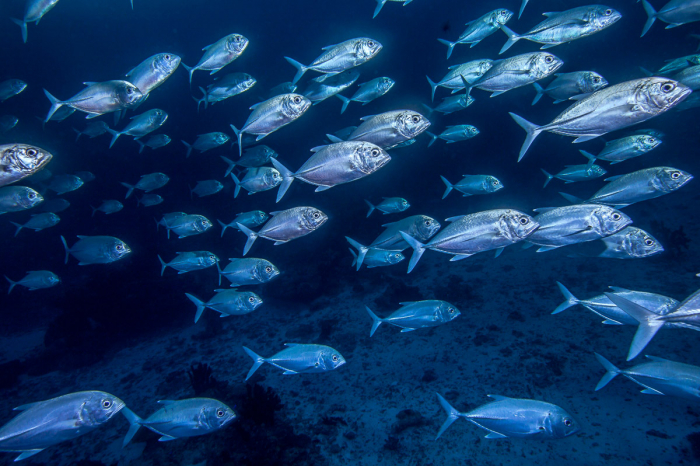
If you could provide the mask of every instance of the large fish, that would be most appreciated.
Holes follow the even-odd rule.
[[[189,81],[191,86],[193,72],[199,70],[210,71],[210,76],[219,71],[225,66],[229,64],[239,57],[250,43],[247,38],[239,34],[231,34],[222,38],[216,42],[203,48],[204,53],[197,65],[190,67],[182,63],[189,75]]]
[[[443,39],[438,39],[439,42],[447,46],[447,57],[449,60],[454,48],[457,44],[470,44],[470,47],[474,47],[481,41],[495,32],[509,21],[514,13],[506,9],[496,9],[474,20],[467,23],[467,27],[455,42],[451,42]]]
[[[0,215],[9,212],[16,212],[29,209],[41,203],[44,199],[38,192],[31,188],[22,186],[7,186],[0,188]]]
[[[24,43],[27,43],[28,32],[27,29],[27,24],[31,22],[38,24],[41,19],[52,9],[55,7],[59,0],[26,0],[25,12],[22,20],[11,18],[10,19],[21,28],[22,38]]]
[[[36,146],[25,144],[6,144],[0,146],[0,187],[8,185],[23,179],[40,171],[50,162],[53,156],[50,152]]]
[[[268,358],[261,357],[248,348],[243,347],[246,353],[254,360],[254,364],[246,376],[246,381],[250,378],[260,366],[266,362],[283,370],[285,375],[305,373],[319,373],[333,370],[345,364],[345,360],[341,354],[336,350],[328,346],[312,344],[296,344],[286,343],[287,348]]]
[[[601,241],[605,244],[606,248],[598,257],[622,259],[630,259],[643,258],[658,254],[664,251],[663,246],[655,238],[645,231],[635,227],[629,226],[621,231],[613,235],[603,238]]]
[[[161,276],[163,276],[164,272],[167,267],[170,267],[178,271],[178,275],[197,270],[202,270],[215,265],[219,262],[219,258],[214,254],[208,251],[192,251],[190,252],[178,252],[176,257],[167,263],[158,254],[158,258],[161,264]]]
[[[91,119],[106,113],[120,111],[131,107],[137,104],[142,99],[143,95],[137,87],[126,81],[113,80],[105,82],[85,82],[86,88],[66,101],[61,101],[44,89],[45,94],[51,103],[51,107],[44,122],[48,122],[56,111],[60,108],[65,105],[88,114],[86,118]]]
[[[106,130],[113,136],[109,146],[111,148],[119,137],[124,134],[132,136],[136,139],[143,137],[161,127],[166,121],[168,117],[168,113],[160,109],[153,109],[131,118],[132,121],[121,131],[109,129]]]
[[[5,276],[5,278],[10,284],[8,291],[8,296],[16,285],[20,285],[26,287],[31,291],[48,288],[58,285],[60,282],[60,278],[52,272],[44,270],[39,271],[33,271],[27,272],[26,276],[20,280],[14,281]]]
[[[231,287],[235,287],[247,285],[257,285],[267,283],[277,277],[281,273],[277,267],[267,260],[258,258],[231,258],[229,263],[222,271],[219,267],[219,284],[220,286],[222,276],[229,280]]]
[[[390,324],[402,328],[401,332],[407,332],[416,330],[422,328],[434,327],[452,321],[462,313],[454,306],[447,302],[439,300],[424,300],[426,301],[409,302],[399,303],[402,307],[385,318],[379,318],[369,307],[365,306],[365,308],[372,319],[373,323],[370,333],[370,338],[382,323]]]
[[[339,94],[335,95],[343,102],[341,110],[341,115],[345,111],[349,103],[353,101],[357,102],[361,102],[365,105],[389,92],[396,82],[389,77],[379,77],[364,83],[359,84],[359,87],[355,93],[349,99]]]
[[[384,149],[389,149],[399,144],[415,138],[430,126],[430,121],[425,117],[419,113],[411,110],[395,110],[376,115],[367,116],[362,118],[363,123],[353,131],[347,141],[364,141],[372,143]],[[336,137],[330,138],[334,142],[340,142]]]
[[[346,70],[360,65],[368,61],[379,53],[383,47],[381,43],[373,39],[362,37],[348,40],[338,44],[327,46],[323,48],[324,52],[318,57],[308,66],[303,65],[295,60],[288,57],[284,57],[287,61],[298,70],[292,82],[295,85],[297,82],[306,71],[311,70],[325,74],[316,80],[320,81]]]
[[[464,197],[475,195],[487,194],[496,192],[504,188],[504,185],[495,177],[488,175],[463,175],[462,180],[455,184],[450,183],[445,177],[441,176],[442,181],[446,185],[446,189],[442,197],[442,200],[446,198],[450,192],[454,189],[462,193]]]
[[[60,217],[54,213],[50,212],[33,215],[31,219],[24,224],[19,224],[14,222],[10,222],[17,228],[14,236],[16,237],[23,228],[34,229],[32,230],[39,231],[57,225],[60,221]]]
[[[436,234],[440,230],[441,226],[438,221],[428,216],[422,215],[417,215],[408,217],[396,222],[393,222],[382,225],[385,229],[370,245],[371,248],[375,248],[394,251],[402,251],[411,246],[401,237],[401,232],[404,232],[420,241],[426,242]]]
[[[451,89],[453,94],[464,88],[464,81],[470,84],[481,78],[493,65],[494,61],[489,59],[478,59],[461,64],[452,66],[448,68],[450,70],[439,82],[435,83],[427,76],[426,77],[431,87],[431,101],[433,100],[437,87],[443,87],[447,89]]]
[[[679,26],[692,22],[700,21],[700,0],[671,0],[657,12],[647,0],[642,0],[643,6],[648,18],[644,26],[641,36],[645,35],[651,27],[656,19],[658,19],[668,24],[667,29]]]
[[[511,117],[528,133],[520,152],[518,161],[522,159],[535,138],[545,130],[557,134],[575,137],[575,143],[584,142],[601,136],[609,132],[643,122],[669,110],[684,100],[692,91],[685,85],[665,78],[651,77],[629,81],[602,89],[570,106],[550,123],[542,126],[536,125],[510,112]]]
[[[197,323],[206,307],[220,313],[222,317],[238,315],[244,315],[254,311],[263,303],[262,299],[255,293],[247,291],[240,292],[235,289],[220,289],[214,290],[217,294],[208,301],[205,302],[190,294],[186,293],[186,295],[196,306],[196,313],[194,322]]]
[[[539,83],[533,83],[537,93],[532,103],[533,106],[539,101],[542,95],[546,94],[553,99],[555,104],[563,102],[567,100],[579,100],[605,87],[609,84],[605,78],[599,74],[591,71],[581,71],[583,72],[559,73],[555,74],[556,78],[545,89]]]
[[[246,255],[252,245],[258,237],[264,238],[275,242],[275,245],[280,245],[309,234],[321,227],[328,219],[327,215],[318,209],[311,207],[296,207],[282,211],[269,213],[272,217],[257,233],[253,231],[241,224],[237,224],[239,230],[246,234],[248,238],[244,248],[243,255]]]
[[[533,52],[519,55],[494,62],[492,67],[480,78],[472,83],[469,83],[462,77],[467,96],[470,95],[471,89],[476,88],[491,92],[491,98],[513,89],[527,85],[551,75],[565,63],[555,55],[545,52]]]
[[[78,235],[78,241],[69,248],[64,237],[60,236],[65,249],[65,262],[67,265],[70,254],[80,261],[78,265],[103,264],[117,261],[127,256],[131,251],[128,245],[121,240],[117,238],[109,236],[84,236]]]
[[[129,198],[135,189],[144,190],[142,191],[149,192],[161,188],[169,182],[169,177],[163,173],[158,172],[140,176],[142,177],[140,179],[134,186],[124,182],[120,183],[128,189],[125,198]]]

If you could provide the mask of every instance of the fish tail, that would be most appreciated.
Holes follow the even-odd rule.
[[[535,139],[542,131],[542,127],[536,125],[513,113],[509,112],[511,116],[516,122],[519,125],[527,132],[526,138],[521,148],[519,155],[518,161],[522,160],[528,149]]]
[[[27,22],[25,21],[14,18],[10,18],[12,22],[19,26],[21,29],[22,38],[24,43],[26,44],[27,42],[28,37]]]
[[[377,0],[377,5],[374,11],[373,15],[373,19],[377,16],[385,4],[387,0]]]
[[[57,110],[65,104],[51,94],[44,88],[44,93],[51,103],[51,107],[44,122],[48,122]]]
[[[185,68],[189,75],[189,84],[191,88],[193,72],[195,71],[195,67],[190,67],[183,63],[181,63],[184,68]]]
[[[65,250],[65,259],[64,263],[67,264],[69,259],[69,249],[66,241],[64,237],[62,236],[61,235],[61,240]]]
[[[628,353],[627,361],[636,357],[646,346],[653,338],[660,328],[664,325],[664,321],[651,320],[656,314],[649,310],[613,293],[606,292],[605,295],[618,307],[633,318],[639,322],[639,324]]]
[[[296,84],[302,76],[308,69],[308,68],[297,61],[293,59],[288,57],[284,57],[287,62],[294,66],[297,70],[297,72],[292,82],[292,84]]]
[[[439,438],[450,425],[460,417],[461,413],[455,409],[439,394],[437,394],[438,399],[442,407],[445,411],[448,416],[446,420],[443,424],[438,432],[435,441]]]
[[[639,68],[646,77],[650,77],[654,76],[654,73],[645,68],[640,66]]]
[[[141,154],[146,146],[145,145],[144,143],[137,139],[136,142],[140,145],[139,154]]]
[[[157,231],[158,233],[159,229],[160,223],[154,216],[154,222],[156,223]]]
[[[353,249],[351,248],[349,248],[349,250],[351,253],[353,257],[353,261],[350,266],[354,268],[357,262],[357,255]]]
[[[110,150],[114,144],[119,137],[122,133],[112,129],[108,128],[107,127],[107,132],[109,132],[113,136],[109,146]]]
[[[9,222],[12,224],[17,228],[15,233],[14,236],[16,237],[23,227],[24,226],[14,222]]]
[[[519,11],[518,19],[520,19],[525,8],[528,3],[529,0],[523,0],[521,6],[521,7]]]
[[[372,203],[367,200],[364,200],[367,205],[368,205],[369,209],[368,214],[367,212],[366,218],[369,218],[376,208]]]
[[[442,197],[444,200],[453,189],[455,187],[443,176],[441,176],[441,178],[443,182],[446,186],[446,189]]]
[[[557,314],[571,307],[580,303],[580,302],[561,282],[556,282],[559,289],[564,296],[565,301],[556,308],[551,314]]]
[[[278,191],[276,202],[279,202],[287,191],[291,184],[295,178],[294,174],[284,166],[277,160],[275,158],[271,158],[270,160],[274,167],[279,171],[283,178]]]
[[[519,40],[523,37],[520,36],[505,25],[501,25],[500,28],[508,37],[508,39],[500,51],[499,55],[504,53],[506,51]]]
[[[426,131],[426,133],[431,139],[427,147],[431,147],[436,141],[438,138],[439,137],[430,132]]]
[[[187,147],[186,159],[187,158],[191,155],[192,149],[192,145],[191,145],[183,140],[180,141]]]
[[[400,230],[401,237],[414,249],[414,253],[413,253],[409,263],[408,272],[409,273],[413,270],[417,263],[420,259],[422,255],[425,251],[425,245],[421,243],[417,240],[411,236]]]
[[[597,158],[592,154],[588,152],[583,150],[579,150],[580,153],[589,160],[589,164],[591,164],[591,165],[595,162]]]
[[[368,306],[365,306],[365,308],[371,318],[372,318],[373,322],[370,333],[371,338],[379,326],[383,323],[383,319],[378,317]]]
[[[563,197],[569,202],[573,204],[578,204],[583,203],[583,200],[577,197],[563,192],[559,192],[559,194]]]
[[[336,94],[336,97],[340,99],[343,103],[340,114],[343,114],[351,100],[350,99],[339,94]]]
[[[199,112],[200,105],[203,101],[205,105],[205,111],[208,107],[208,95],[207,90],[202,87],[199,87],[200,91],[204,94],[203,95],[202,99],[194,99],[197,101],[198,105],[197,111]]]
[[[159,254],[158,256],[157,256],[161,264],[161,277],[162,277],[167,266],[168,266],[166,262],[164,262],[160,256]]]
[[[123,441],[122,447],[125,447],[132,439],[139,429],[143,421],[141,418],[128,408],[124,407],[121,411],[126,418],[130,425],[129,429]]]
[[[236,140],[239,146],[239,157],[243,156],[242,155],[242,131],[238,130],[232,123],[230,126],[234,133],[236,137]]]
[[[451,55],[456,44],[456,42],[452,42],[442,39],[438,39],[439,42],[447,46],[448,47],[447,52],[447,59],[449,59]]]
[[[218,260],[216,263],[216,265],[218,273],[218,285],[220,288],[221,284],[221,281],[222,271]]]
[[[13,289],[17,284],[17,282],[13,281],[6,276],[4,276],[6,280],[10,283],[10,286],[8,290],[8,295],[10,294]]]
[[[125,199],[128,199],[133,192],[133,191],[135,188],[135,186],[127,184],[128,183],[122,182],[121,184],[128,189],[127,193],[126,194]]]
[[[221,225],[222,229],[221,236],[222,238],[224,234],[226,229],[232,225],[225,224],[225,223],[217,219],[217,222]],[[218,266],[218,263],[217,264]]]
[[[188,298],[196,305],[196,313],[195,317],[194,322],[197,323],[206,307],[204,302],[196,297],[188,293],[185,293]]]
[[[137,202],[137,206],[138,208],[141,204],[141,202],[143,198],[143,196],[140,198],[136,197]]]
[[[222,156],[219,157],[228,164],[228,166],[226,170],[225,177],[228,177],[229,175],[232,171],[236,164],[236,163],[229,159],[229,158]]]
[[[96,208],[91,205],[90,206],[92,210],[91,218],[92,216],[93,218],[97,210],[97,208]]]
[[[640,37],[642,37],[646,34],[653,24],[656,18],[657,12],[650,3],[646,0],[641,0],[645,11],[648,16],[648,18],[644,26],[642,33]]]
[[[245,256],[250,249],[257,238],[258,234],[240,223],[236,223],[236,224],[240,231],[241,231],[249,237],[246,243],[244,249],[243,254]]]
[[[544,182],[543,188],[547,188],[546,187],[551,180],[553,179],[553,175],[552,175],[543,169],[540,170],[544,173],[544,174],[546,177],[545,184]]]
[[[72,128],[77,134],[75,141],[76,142],[78,141],[82,134],[80,131],[75,128]],[[42,121],[44,124],[46,123],[42,120]]]
[[[535,82],[533,85],[537,93],[533,100],[531,105],[533,105],[533,106],[540,100],[544,93],[544,88],[539,84]]]
[[[235,184],[234,198],[237,198],[241,188],[241,183],[239,179],[237,178],[235,174],[231,172],[230,175],[232,178]]]
[[[435,93],[438,86],[438,84],[433,81],[426,75],[427,81],[428,81],[431,88],[431,102],[433,102]]]
[[[247,381],[257,370],[265,361],[265,359],[254,352],[247,347],[243,346],[244,351],[254,360],[254,363],[247,375],[245,380]]]
[[[607,371],[596,386],[595,391],[597,391],[603,388],[618,375],[621,371],[609,361],[601,355],[597,353],[593,353],[598,361]]]
[[[360,243],[346,236],[346,240],[354,247],[356,248],[358,252],[356,268],[359,271],[366,255],[369,250],[369,248],[360,244]]]

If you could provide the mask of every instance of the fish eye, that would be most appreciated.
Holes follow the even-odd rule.
[[[504,16],[506,15],[506,11],[505,10],[501,10],[500,14]]]
[[[120,244],[116,246],[117,251],[118,250],[122,250],[123,248],[124,247]]]
[[[222,417],[223,417],[225,413],[222,409],[218,409],[216,413],[217,417],[221,418]]]
[[[529,223],[529,219],[526,217],[522,217],[519,219],[519,223],[522,225],[527,225]]]
[[[414,123],[418,123],[420,121],[420,117],[416,115],[415,114],[412,118],[412,120]]]
[[[169,59],[171,58],[169,54],[167,54],[163,57],[167,60],[171,60]]]
[[[379,150],[375,149],[374,148],[371,152],[371,156],[373,157],[377,157],[379,154]]]
[[[395,254],[395,257],[398,258],[400,257],[400,254]]]
[[[272,267],[268,266],[265,269],[266,272],[270,273],[272,271]]]
[[[681,174],[678,172],[673,172],[671,175],[672,179],[676,179],[680,178]]]
[[[492,182],[493,186],[497,186],[499,183],[499,181],[497,180],[495,180]]]
[[[318,212],[314,212],[313,217],[316,219],[320,218],[320,214]]]
[[[661,88],[663,92],[668,93],[674,90],[675,88],[675,84],[668,82],[669,83],[665,83]]]
[[[29,200],[30,199],[34,199],[36,196],[36,194],[32,192],[31,191],[28,195]]]
[[[598,83],[600,82],[600,78],[596,77],[594,77],[593,80],[594,83]]]
[[[241,41],[240,37],[239,36],[235,36],[234,39],[235,43],[236,41],[237,43]]]
[[[301,98],[297,96],[298,97],[294,97],[294,103],[299,104],[301,102]]]
[[[431,221],[430,220],[426,220],[425,223],[426,226],[430,226],[431,225]]]
[[[402,200],[402,205],[406,205],[407,203],[408,202],[404,200],[403,202]]]
[[[103,400],[102,402],[102,406],[104,409],[108,409],[112,406],[112,402],[109,400]]]
[[[448,312],[450,313],[454,313],[454,309],[452,308],[448,308]]]
[[[545,58],[545,62],[547,63],[551,63],[553,62],[553,58],[552,56],[548,56]]]
[[[564,422],[565,426],[570,427],[572,425],[572,421],[570,419],[566,418],[565,418],[563,422]]]
[[[250,303],[254,303],[255,302],[255,298],[252,296],[250,297],[248,298],[250,299],[248,299]]]
[[[215,256],[214,255],[210,255],[210,259],[213,260],[215,259]]]
[[[368,41],[367,45],[370,47],[374,47],[375,44],[374,41],[370,40],[371,41]]]
[[[621,215],[619,213],[615,213],[612,215],[612,219],[617,221],[621,219]]]
[[[332,360],[335,362],[337,362],[339,358],[338,357],[338,356],[334,354],[333,356],[332,354]]]
[[[654,241],[648,238],[644,241],[647,246],[652,246],[654,245]]]
[[[32,157],[37,155],[37,151],[34,149],[28,149],[26,153],[27,153],[28,156]]]
[[[604,11],[604,15],[608,16],[612,15],[612,10],[610,9],[608,9]]]
[[[133,89],[134,88],[128,87],[127,86],[127,91],[126,89],[127,94],[132,94],[134,92]]]

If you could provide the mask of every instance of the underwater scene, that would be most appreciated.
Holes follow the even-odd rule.
[[[360,0],[354,1],[4,0],[0,6],[0,220],[0,275],[0,464],[100,466],[339,465],[668,465],[700,463],[700,355],[700,273],[700,158],[700,0],[609,0],[603,5],[577,0]]]

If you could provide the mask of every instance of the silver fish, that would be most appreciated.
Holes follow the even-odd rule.
[[[10,222],[17,228],[14,236],[16,237],[23,228],[26,228],[38,231],[57,225],[60,221],[60,217],[54,213],[48,212],[32,215],[32,218],[23,225],[15,222]]]
[[[181,141],[187,148],[187,152],[186,157],[189,157],[193,148],[202,153],[206,151],[220,146],[228,142],[230,138],[227,134],[220,132],[214,132],[197,135],[197,138],[193,144],[189,144],[183,140]]]
[[[131,118],[132,121],[121,131],[117,131],[110,129],[106,129],[113,136],[109,146],[110,149],[119,137],[124,134],[132,136],[136,139],[143,137],[161,127],[166,121],[168,117],[168,113],[159,109],[153,109]]]
[[[71,115],[77,110],[71,107],[61,107],[51,116],[50,121],[60,122],[64,120]],[[40,117],[35,117],[42,122],[42,126],[44,126],[46,122]]]
[[[513,89],[527,85],[551,75],[565,63],[555,55],[545,52],[535,52],[515,56],[494,62],[492,67],[480,78],[473,83],[469,83],[464,80],[464,86],[468,96],[473,88],[481,89],[492,93],[491,98]]]
[[[580,71],[582,72],[560,73],[555,73],[556,78],[545,89],[538,83],[533,83],[537,93],[532,103],[533,106],[539,101],[542,95],[546,94],[553,99],[555,104],[563,102],[567,100],[579,100],[605,87],[609,84],[605,78],[599,74],[591,71]]]
[[[59,0],[26,0],[25,12],[22,20],[11,18],[11,21],[20,26],[22,35],[23,42],[27,44],[28,33],[27,24],[31,22],[38,24],[41,19],[52,9],[55,7]]]
[[[142,175],[139,181],[135,185],[131,185],[124,182],[120,183],[128,189],[125,198],[129,198],[135,189],[144,190],[142,191],[149,192],[161,188],[169,182],[169,177],[162,173],[157,172],[145,175]]]
[[[696,65],[685,69],[676,74],[671,78],[685,85],[694,91],[700,89],[700,65]]]
[[[332,135],[339,139],[337,140],[345,140],[350,137],[350,136],[357,128],[357,126],[349,126],[337,131]]]
[[[205,89],[201,87],[199,88],[203,95],[201,99],[193,98],[197,102],[198,112],[202,101],[205,105],[205,109],[208,108],[208,104],[214,104],[222,101],[234,96],[238,95],[251,89],[257,82],[255,78],[248,74],[239,72],[226,75],[221,79],[210,85]]]
[[[172,53],[159,53],[148,58],[124,75],[128,78],[128,81],[137,87],[143,95],[142,102],[146,99],[149,93],[165,82],[176,70],[181,62],[181,57]]]
[[[391,158],[386,151],[374,144],[361,141],[347,141],[316,147],[310,150],[315,153],[295,172],[291,172],[276,159],[271,159],[272,163],[282,176],[283,180],[277,195],[277,203],[281,200],[294,179],[299,179],[307,183],[318,186],[316,192],[324,191],[334,186],[357,180],[374,173],[390,162]]]
[[[362,265],[366,264],[368,268],[393,265],[400,262],[405,258],[401,252],[365,246],[354,240],[346,236],[346,240],[354,247],[358,250],[356,254],[352,249],[349,249],[353,255],[354,259],[351,266],[355,267],[358,272]]]
[[[46,167],[53,157],[53,155],[45,150],[36,146],[25,144],[6,144],[0,146],[0,187],[8,185],[23,179],[40,171]]]
[[[504,185],[495,177],[488,175],[463,175],[462,180],[455,184],[450,183],[445,177],[441,176],[442,181],[446,185],[446,189],[441,199],[445,199],[452,190],[455,189],[463,194],[463,198],[474,195],[487,194],[496,192],[504,188]]]
[[[657,12],[647,0],[642,0],[644,9],[648,16],[641,35],[643,37],[652,26],[656,19],[658,19],[668,24],[667,29],[675,27],[692,22],[700,21],[700,0],[671,0]]]
[[[12,129],[18,124],[19,120],[16,116],[12,115],[0,115],[0,132],[5,133]]]
[[[502,24],[501,29],[509,38],[498,54],[503,53],[519,40],[524,39],[545,45],[540,49],[546,49],[591,35],[609,27],[617,22],[622,16],[617,10],[601,5],[588,5],[560,12],[543,13],[547,18],[526,33],[519,35]]]
[[[240,56],[249,44],[249,40],[245,37],[239,34],[231,34],[222,38],[216,42],[203,48],[204,54],[196,66],[190,67],[182,63],[189,75],[189,81],[191,86],[193,72],[199,70],[211,71],[210,76],[219,71],[225,66],[232,62]]]
[[[424,252],[429,249],[448,254],[454,254],[452,261],[465,259],[477,253],[494,249],[501,249],[525,239],[531,235],[539,226],[538,222],[528,215],[518,211],[509,209],[495,209],[462,216],[448,218],[447,222],[452,222],[435,236],[430,242],[424,244],[401,230],[400,235],[415,250],[409,263],[408,274],[412,271]]]
[[[670,76],[683,70],[691,66],[700,65],[700,54],[695,54],[673,59],[666,60],[667,64],[658,70],[654,75],[657,76]]]
[[[139,198],[137,198],[137,207],[141,205],[145,207],[153,206],[161,204],[164,200],[160,195],[147,193],[143,195]]]
[[[448,68],[450,70],[439,82],[435,83],[427,76],[426,77],[431,87],[432,92],[431,101],[433,101],[437,87],[443,87],[447,89],[451,89],[453,94],[464,88],[464,83],[463,79],[469,84],[473,83],[482,77],[493,65],[494,61],[489,59],[479,59],[457,65],[454,65]]]
[[[605,146],[601,152],[594,156],[586,151],[579,151],[585,156],[607,161],[615,164],[644,154],[658,147],[663,142],[655,137],[646,135],[633,135],[606,142]]]
[[[563,181],[567,184],[576,182],[589,180],[601,177],[607,173],[605,169],[593,163],[597,159],[584,151],[579,151],[584,155],[589,157],[589,163],[584,165],[571,165],[567,166],[557,174],[553,175],[542,169],[540,170],[545,174],[546,178],[543,188],[547,186],[550,181],[555,178]]]
[[[429,116],[431,116],[433,112],[439,112],[445,114],[450,114],[465,109],[475,101],[474,97],[463,94],[443,98],[441,103],[434,108],[429,107],[428,105],[423,104],[421,105],[429,111]]]
[[[366,217],[369,218],[375,209],[379,211],[383,212],[384,215],[395,213],[402,212],[410,208],[410,204],[407,200],[403,198],[397,197],[388,198],[384,197],[382,201],[376,205],[374,205],[366,199],[365,202],[368,206],[369,210]]]
[[[278,158],[278,153],[266,145],[253,146],[255,147],[245,149],[242,156],[235,162],[223,156],[219,157],[229,165],[224,176],[227,177],[231,172],[235,166],[241,166],[247,168],[253,168],[260,167],[270,162],[270,158]]]
[[[437,139],[441,139],[447,142],[448,144],[467,140],[479,135],[479,130],[475,127],[471,125],[456,125],[454,126],[448,126],[443,132],[438,135],[433,134],[429,132],[425,132],[432,138],[428,146],[429,148]]]
[[[77,142],[82,135],[86,135],[90,138],[96,137],[106,133],[109,129],[109,126],[105,122],[101,121],[88,121],[84,130],[80,131],[74,128],[73,129],[77,134],[75,141]]]
[[[49,121],[56,110],[65,105],[88,114],[86,118],[90,119],[106,113],[114,112],[129,108],[137,104],[143,96],[137,87],[130,83],[125,81],[114,80],[105,82],[85,82],[86,88],[66,101],[62,101],[56,98],[44,89],[45,94],[51,103],[51,107],[44,122]]]
[[[27,83],[21,80],[17,79],[10,79],[0,82],[0,102],[3,102],[12,97],[19,94],[26,89]]]
[[[440,223],[436,220],[428,216],[422,215],[417,215],[408,217],[396,222],[393,222],[382,225],[385,229],[369,246],[380,249],[402,251],[411,246],[403,239],[400,233],[405,232],[418,240],[426,242],[436,234],[441,227]]]
[[[95,213],[98,211],[104,212],[106,214],[110,214],[115,213],[122,210],[124,206],[122,203],[116,200],[104,200],[101,205],[96,208],[91,206],[92,210],[92,216],[94,217]]]
[[[374,100],[386,94],[394,86],[395,81],[387,77],[379,77],[360,84],[358,89],[349,99],[339,94],[335,96],[343,102],[341,110],[341,115],[346,110],[349,103],[353,101],[357,102],[361,102],[365,105]]]
[[[268,358],[261,357],[245,346],[243,348],[248,355],[254,360],[254,364],[246,376],[246,381],[250,378],[260,366],[266,362],[283,370],[285,375],[294,374],[320,373],[333,370],[345,364],[346,362],[342,355],[336,350],[328,346],[312,344],[298,344],[286,343],[287,348]]]
[[[223,270],[219,269],[219,286],[221,281],[222,276],[229,280],[231,287],[235,287],[249,285],[257,285],[267,283],[278,277],[281,272],[276,266],[267,260],[256,258],[231,258],[229,263]]]
[[[462,313],[454,306],[447,302],[438,300],[424,300],[426,301],[409,302],[399,303],[402,307],[385,318],[379,318],[367,305],[365,308],[372,319],[373,323],[370,333],[371,338],[379,326],[383,323],[394,325],[402,329],[401,332],[408,332],[423,328],[435,327],[453,320]]]
[[[359,71],[352,69],[335,75],[320,82],[313,80],[310,83],[301,94],[306,97],[315,105],[343,91],[353,85],[359,77]]]
[[[84,182],[76,175],[65,174],[63,175],[57,175],[51,178],[51,180],[47,188],[53,191],[55,191],[59,196],[67,192],[71,192],[83,186]]]
[[[165,226],[168,232],[168,239],[170,235],[171,230],[178,235],[178,239],[184,238],[190,236],[201,234],[209,230],[213,226],[210,220],[201,215],[183,215],[168,221]]]
[[[324,74],[319,81],[351,68],[358,66],[368,61],[379,53],[383,47],[381,43],[373,39],[362,37],[348,40],[338,44],[327,46],[323,48],[324,52],[311,63],[310,65],[306,66],[288,57],[283,57],[298,70],[292,82],[295,85],[301,77],[306,71],[311,70],[319,72]]]
[[[419,113],[411,110],[395,110],[376,115],[367,116],[360,119],[364,122],[350,135],[348,141],[363,141],[372,143],[384,149],[388,149],[401,143],[414,138],[427,129],[430,125],[429,120]]]
[[[230,174],[236,186],[234,193],[234,198],[238,196],[241,188],[248,190],[250,195],[259,192],[270,190],[278,186],[282,183],[282,177],[280,173],[277,169],[269,167],[248,168],[244,177],[240,181],[232,172]]]
[[[6,280],[11,284],[8,290],[8,296],[16,285],[20,285],[26,287],[31,291],[48,288],[58,285],[60,282],[60,278],[52,272],[43,270],[41,271],[33,271],[27,272],[26,276],[20,280],[15,282],[5,276]]]
[[[663,247],[655,238],[645,231],[635,227],[630,226],[615,234],[607,237],[601,240],[605,244],[606,248],[598,257],[622,259],[628,259],[643,258],[658,254],[664,251]]]
[[[188,215],[184,212],[174,212],[170,213],[163,214],[163,215],[160,221],[156,220],[157,231],[159,230],[159,226],[163,226],[167,229],[178,219],[179,219]],[[169,237],[169,229],[168,231],[168,239]]]
[[[574,143],[584,142],[601,136],[615,130],[624,128],[645,121],[669,110],[685,99],[692,92],[687,86],[665,78],[652,77],[629,81],[602,89],[570,106],[550,123],[539,127],[512,113],[509,115],[528,133],[517,160],[521,160],[534,140],[541,132],[545,131],[577,138]]]
[[[226,224],[219,220],[216,221],[222,226],[221,238],[223,237],[225,230],[230,227],[238,230],[237,224],[239,223],[251,229],[263,224],[268,220],[269,216],[263,211],[251,211],[249,212],[239,213],[231,223]]]
[[[65,210],[70,206],[70,202],[64,199],[60,199],[56,198],[57,199],[51,199],[43,203],[39,209],[42,212],[49,212],[58,213]]]
[[[14,410],[22,412],[0,428],[0,451],[22,452],[14,461],[19,461],[37,454],[47,448],[62,442],[73,439],[90,432],[108,421],[125,406],[124,402],[111,394],[99,391],[84,391],[69,394],[47,400],[19,406]]]
[[[219,192],[224,188],[223,184],[217,180],[205,180],[201,181],[198,181],[195,187],[190,189],[190,196],[193,193],[200,197],[210,196]]]
[[[44,199],[41,195],[32,188],[21,186],[6,186],[1,188],[0,189],[0,214],[11,212],[16,212],[32,208],[43,201]]]
[[[171,142],[171,138],[164,134],[151,135],[145,142],[143,142],[137,139],[136,140],[140,147],[139,150],[139,154],[142,153],[145,147],[148,147],[154,150],[163,147],[167,145]]]
[[[296,85],[290,82],[285,82],[273,87],[268,94],[268,98],[271,98],[283,94],[295,93],[297,89]]]
[[[467,27],[455,42],[451,42],[443,39],[437,39],[440,43],[444,44],[448,47],[447,54],[449,60],[454,48],[457,44],[470,44],[470,47],[474,47],[485,38],[491,35],[508,22],[514,13],[506,9],[496,9],[474,20],[467,23]]]
[[[192,251],[190,252],[178,252],[176,257],[167,264],[158,254],[158,258],[161,264],[161,276],[163,276],[164,272],[167,267],[170,267],[178,271],[178,275],[197,270],[202,270],[215,265],[219,262],[219,258],[214,254],[208,251]]]
[[[197,323],[201,316],[205,308],[209,308],[220,313],[222,317],[237,315],[244,315],[254,311],[263,303],[262,299],[255,293],[247,291],[240,292],[235,289],[218,289],[214,291],[218,293],[208,301],[205,302],[188,293],[185,294],[197,307],[194,323]]]
[[[94,174],[88,171],[80,171],[75,173],[75,176],[77,176],[85,183],[89,182],[94,181],[96,177],[95,176]]]
[[[61,240],[64,246],[65,252],[65,262],[67,265],[70,254],[80,261],[78,265],[103,264],[110,263],[122,259],[132,252],[128,245],[121,240],[117,238],[109,236],[84,236],[78,235],[78,241],[69,248],[65,239],[61,235]]]
[[[244,248],[243,255],[246,255],[252,245],[258,237],[264,238],[275,242],[275,245],[280,245],[309,234],[321,227],[328,219],[327,215],[318,209],[311,207],[296,207],[282,211],[270,213],[271,219],[256,233],[245,226],[237,223],[238,229],[247,235],[248,239]]]

